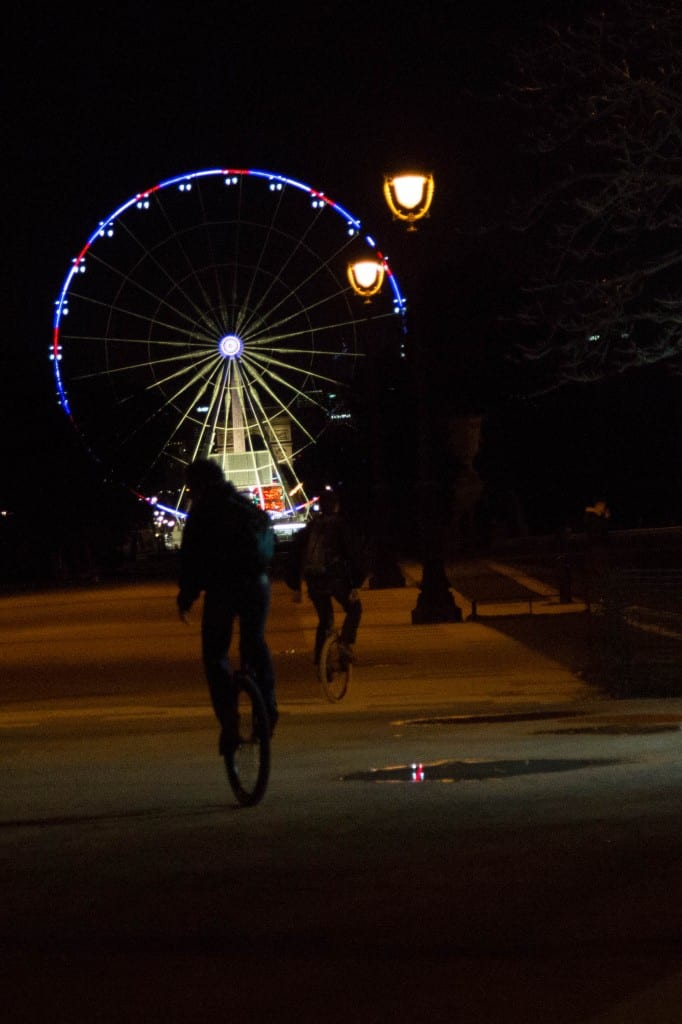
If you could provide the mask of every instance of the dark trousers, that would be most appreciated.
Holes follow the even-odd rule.
[[[274,670],[270,651],[265,636],[265,631],[270,602],[270,581],[266,575],[240,581],[233,589],[207,591],[204,598],[202,625],[202,650],[204,669],[215,714],[222,726],[229,724],[233,707],[230,699],[232,674],[229,652],[232,639],[235,619],[239,617],[239,646],[241,666],[251,670],[259,686],[268,711],[276,711]]]
[[[324,584],[308,581],[308,593],[318,615],[318,625],[316,631],[314,655],[315,665],[319,662],[321,650],[326,637],[334,625],[334,613],[333,600],[337,601],[345,613],[345,616],[340,633],[341,642],[352,645],[355,641],[362,613],[362,606],[360,600],[350,601],[349,596],[352,589],[349,583],[341,582],[332,582]]]

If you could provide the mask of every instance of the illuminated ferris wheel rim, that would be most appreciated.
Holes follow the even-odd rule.
[[[277,191],[289,186],[309,195],[313,206],[324,205],[332,209],[345,220],[349,236],[359,236],[374,251],[393,292],[394,314],[404,317],[406,309],[406,301],[385,255],[378,250],[374,239],[368,234],[361,236],[361,221],[353,216],[349,211],[324,193],[292,178],[270,171],[250,169],[214,168],[174,176],[136,194],[118,207],[93,231],[75,258],[65,278],[55,306],[51,352],[60,404],[68,416],[73,418],[69,402],[59,368],[61,356],[60,333],[62,317],[68,313],[68,292],[74,276],[84,270],[87,253],[95,241],[107,234],[120,216],[133,206],[144,207],[154,193],[175,186],[181,190],[190,189],[194,180],[210,177],[222,177],[227,185],[236,184],[240,177],[260,178],[267,181],[271,190]],[[229,358],[239,353],[223,350],[223,355]]]

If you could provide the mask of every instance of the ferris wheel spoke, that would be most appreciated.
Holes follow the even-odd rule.
[[[199,203],[202,210],[202,226],[203,232],[206,242],[206,247],[208,255],[208,264],[211,269],[211,274],[214,285],[214,293],[218,298],[220,303],[223,298],[223,283],[220,276],[219,269],[219,261],[215,252],[214,245],[214,240],[208,227],[209,221],[209,215],[206,209],[204,199],[203,193],[200,189],[198,193],[199,199]],[[204,298],[205,304],[205,308],[210,308],[210,297],[207,291],[205,291]],[[219,329],[221,325],[216,322],[215,326]]]
[[[235,366],[236,382],[230,386],[230,395],[233,403],[237,405],[239,411],[238,415],[240,424],[247,424],[252,421],[257,422],[255,415],[255,406],[252,400],[253,394],[244,381],[241,369]],[[254,470],[257,477],[258,475],[256,460],[256,452],[250,430],[243,430],[243,441],[254,461]],[[273,462],[277,462],[266,437],[261,433],[261,437]]]
[[[288,351],[280,347],[279,343],[291,339],[315,335],[347,328],[354,328],[358,322],[354,319],[348,320],[339,320],[335,322],[322,325],[316,324],[314,328],[308,326],[296,331],[291,331],[281,334],[264,334],[261,338],[249,340],[249,346],[251,351],[260,351],[261,348],[277,346],[277,351]],[[315,349],[315,354],[335,356],[341,353],[337,350],[323,350]],[[310,348],[305,350],[310,352]]]
[[[99,334],[95,335],[87,334],[64,334],[61,339],[71,343],[100,344],[104,343],[110,347],[119,346],[123,348],[127,346],[142,346],[148,348],[181,348],[186,351],[189,345],[195,351],[200,348],[204,348],[213,340],[209,338],[205,341],[199,338],[182,340],[166,337],[159,337],[155,338],[108,335]]]
[[[298,397],[308,398],[305,394],[290,381],[284,378],[271,369],[273,365],[290,371],[290,376],[294,375],[315,380],[321,383],[326,383],[339,387],[341,383],[338,378],[317,372],[308,367],[302,367],[276,359],[272,357],[249,356],[244,359],[245,364],[255,366],[259,375],[266,375],[291,388]]]
[[[225,391],[225,424],[232,423],[231,429],[235,434],[239,433],[244,446],[251,454],[254,464],[254,473],[258,476],[255,452],[256,451],[250,431],[248,427],[252,405],[250,401],[250,393],[244,382],[240,368],[235,364],[231,364],[229,384]]]
[[[276,284],[282,281],[284,272],[290,265],[304,245],[306,238],[313,229],[315,223],[321,215],[321,210],[317,211],[316,216],[312,218],[299,238],[293,239],[293,243],[284,261],[277,260],[279,266],[269,274],[267,283],[258,300],[253,303],[253,295],[257,281],[262,277],[260,273],[265,257],[276,231],[277,218],[284,198],[284,192],[279,192],[279,202],[274,206],[272,215],[260,251],[258,259],[252,273],[247,295],[248,301],[244,305],[244,310],[250,309],[251,313],[239,323],[239,331],[248,332],[250,321],[255,317],[260,316]],[[285,295],[300,288],[297,280],[295,287],[289,286],[285,287]],[[269,309],[270,313],[274,312],[279,307],[275,305]],[[279,299],[280,304],[285,299]]]
[[[288,388],[298,397],[308,397],[301,393],[300,389],[295,382],[296,378],[303,377],[338,386],[340,382],[337,378],[311,370],[309,366],[302,367],[274,358],[260,359],[256,356],[246,355],[243,362],[260,379],[268,378],[279,383]],[[271,368],[278,367],[282,370],[287,372],[287,376]]]
[[[296,475],[292,458],[286,451],[273,425],[275,418],[269,415],[263,403],[257,390],[248,387],[246,391],[249,401],[251,413],[255,421],[260,420],[267,428],[266,436],[263,438],[274,464],[284,463],[295,480]]]
[[[315,265],[312,270],[289,287],[298,294],[302,294],[304,290],[308,291],[319,274],[326,272],[335,283],[335,291],[330,293],[327,288],[322,288],[323,296],[315,301],[308,303],[305,307],[305,311],[311,311],[318,307],[335,301],[339,296],[347,294],[349,290],[347,285],[339,282],[336,271],[332,269],[349,246],[353,245],[353,239],[347,239],[331,256]],[[270,309],[270,313],[276,312],[279,306]],[[286,317],[282,323],[287,323]]]
[[[202,449],[202,445],[207,433],[210,433],[209,447],[211,449],[216,432],[221,402],[224,397],[227,403],[226,417],[229,413],[229,404],[230,392],[224,386],[226,374],[223,367],[223,372],[215,372],[213,376],[213,392],[204,417],[200,425],[199,435],[194,448],[193,458],[197,458]],[[197,397],[201,397],[206,389],[202,390],[185,409],[180,421],[176,424],[176,428],[166,441],[164,447],[168,446],[184,424],[189,420],[192,407],[196,404]]]
[[[350,314],[347,318],[334,320],[324,323],[316,323],[315,328],[315,333],[321,333],[338,330],[338,329],[348,327],[356,328],[365,324],[369,321],[374,322],[384,319],[394,318],[395,314],[391,313],[388,313],[369,318],[364,318]],[[298,331],[292,331],[279,335],[266,335],[266,338],[272,338],[273,340],[284,339],[307,333],[305,329]],[[258,345],[259,341],[255,339],[254,344]],[[310,312],[314,308],[310,306]]]
[[[196,364],[182,369],[161,379],[155,380],[146,384],[142,391],[144,393],[151,393],[156,391],[163,395],[164,401],[158,408],[158,412],[171,405],[176,405],[181,397],[191,388],[198,386],[198,390],[193,393],[192,404],[197,403],[207,389],[211,379],[220,374],[223,370],[222,362],[214,358],[212,371],[209,367],[203,366],[197,370]],[[165,393],[164,386],[181,377],[186,378],[191,371],[191,376],[183,381],[182,385],[178,387],[170,394]],[[134,396],[128,395],[126,400]]]
[[[205,326],[200,330],[201,324],[178,311],[179,316],[183,318],[184,324],[159,319],[158,314],[154,316],[112,303],[93,303],[89,297],[83,296],[83,303],[101,307],[110,316],[114,314],[133,324],[144,324],[148,330],[152,329],[167,331],[171,338],[162,340],[168,344],[186,344],[186,337],[192,337],[209,342],[215,337],[216,331]],[[62,340],[77,341],[106,341],[123,344],[148,344],[154,341],[149,335],[142,334],[138,337],[130,334],[119,335],[109,332],[97,334],[78,334],[65,331],[62,335]],[[181,335],[183,340],[178,340]]]
[[[225,423],[229,419],[231,396],[229,385],[231,369],[230,364],[220,373],[214,373],[212,394],[207,406],[205,414],[200,423],[199,433],[193,449],[192,459],[197,458],[204,447],[205,437],[209,434],[209,439],[207,443],[208,450],[212,450],[219,422],[221,407],[224,402],[224,413]],[[189,418],[189,406],[185,419]],[[202,397],[203,392],[197,397]]]
[[[303,317],[309,326],[312,314],[316,313],[325,304],[336,302],[343,293],[341,289],[322,300],[304,305],[299,305],[294,311],[288,312],[277,319],[272,318],[275,310],[270,310],[270,316],[262,320],[267,332],[267,336],[277,336],[274,332],[280,330],[288,324],[294,323]],[[256,327],[252,335],[245,331],[245,337],[254,336],[254,343],[258,345],[258,327]],[[280,336],[285,337],[289,334],[297,333],[290,330]],[[309,327],[304,327],[303,332],[309,331]]]
[[[281,206],[283,193],[279,193],[278,202],[274,205],[269,222],[266,226],[265,233],[255,260],[251,265],[251,269],[243,300],[239,305],[236,328],[239,333],[248,334],[250,320],[259,313],[272,287],[272,279],[267,285],[258,302],[254,303],[253,296],[257,280],[262,276],[261,270],[265,256],[273,236],[277,213]],[[239,266],[239,257],[236,262]]]
[[[211,307],[210,300],[205,290],[203,282],[197,272],[195,264],[182,242],[182,235],[170,217],[165,203],[161,202],[161,195],[157,192],[155,196],[157,207],[168,226],[169,232],[168,238],[171,239],[180,255],[187,273],[187,277],[183,278],[178,272],[171,274],[166,265],[157,256],[155,251],[150,247],[144,244],[126,223],[125,227],[129,236],[173,288],[178,294],[184,298],[195,317],[201,317],[202,313]],[[201,304],[191,296],[187,287],[184,283],[185,280],[193,280],[203,301]],[[160,295],[160,300],[165,304],[166,300]],[[182,315],[179,310],[175,309],[178,315]]]
[[[255,348],[303,335],[310,335],[310,327],[304,327],[299,330],[291,330],[281,333],[275,333],[277,329],[304,313],[312,313],[331,300],[324,299],[305,308],[287,317],[268,325],[267,333],[260,337],[249,338],[249,345]],[[364,325],[368,319],[350,314],[347,318],[331,320],[327,323],[315,323],[315,334],[320,334],[324,332],[336,331],[343,328]],[[384,313],[379,315],[369,318],[373,322],[394,317],[395,313]],[[337,354],[332,351],[323,354]]]
[[[333,357],[334,358],[346,358],[359,359],[363,357],[362,354],[351,353],[340,350],[325,350],[316,348],[314,351],[316,355]],[[312,349],[308,348],[294,348],[279,345],[275,347],[271,350],[278,355],[310,355]],[[265,361],[276,357],[268,355],[268,350],[264,349],[259,349],[251,350],[250,354],[255,358]]]
[[[174,392],[167,396],[167,401],[171,403],[175,402],[187,389],[200,382],[205,386],[206,380],[206,371],[203,367],[196,372],[180,387]],[[186,377],[189,368],[183,368],[175,372],[152,382],[146,385],[145,391],[163,390],[164,386],[176,380],[181,377]],[[221,360],[215,359],[213,362],[213,374],[221,374],[224,369]],[[201,396],[206,387],[203,386],[197,395],[197,398]],[[196,370],[196,366],[191,368]]]
[[[313,439],[313,435],[305,424],[293,411],[290,403],[285,402],[272,388],[267,381],[260,378],[252,378],[252,394],[258,395],[258,388],[273,401],[274,408],[290,417],[292,421],[309,440]],[[323,406],[317,401],[309,396],[304,396],[309,404],[323,411]],[[300,396],[300,392],[295,392],[295,396]]]
[[[313,269],[287,286],[290,291],[301,293],[303,289],[309,287],[316,277],[323,272],[329,272],[334,264],[339,260],[342,253],[350,246],[356,243],[350,235],[344,241],[332,254],[322,260],[311,250],[306,245],[306,239],[319,219],[327,212],[320,206],[317,211],[316,215],[309,223],[300,238],[295,241],[295,245],[285,261],[281,265],[262,297],[260,304],[256,305],[255,312],[259,313],[262,305],[274,286],[275,281],[281,281],[285,272],[296,256],[302,250],[306,250],[312,258]],[[278,304],[270,309],[271,314],[277,311]],[[339,287],[339,291],[347,290],[347,286]],[[338,282],[336,275],[332,272],[332,278]]]
[[[137,336],[129,333],[124,335],[111,333],[89,334],[63,333],[62,337],[64,341],[77,342],[105,342],[110,345],[179,346],[186,347],[188,343],[211,344],[215,334],[205,330],[199,332],[197,322],[188,320],[185,327],[120,307],[107,305],[107,309],[128,319],[132,322],[145,324],[147,329],[164,330],[170,333],[166,336],[156,337],[141,334]],[[178,337],[182,333],[183,337]]]
[[[250,375],[244,366],[240,372],[250,383],[249,392],[259,404],[259,408],[263,409],[265,408],[256,385],[260,385],[261,389],[274,401],[274,408],[290,417],[292,421],[307,438],[312,439],[312,435],[305,425],[292,411],[290,406],[282,400],[279,394],[274,391],[268,386],[267,382],[254,375]]]
[[[156,312],[162,307],[177,316],[179,321],[190,326],[201,320],[204,309],[180,284],[176,278],[170,275],[163,265],[150,253],[150,259],[162,274],[167,283],[172,286],[172,291],[160,294],[157,288],[153,290],[129,272],[125,274],[114,265],[100,257],[95,250],[90,250],[90,258],[114,277],[119,283],[117,297],[126,288],[132,292],[129,302],[133,301],[134,296],[143,297],[150,300]],[[152,317],[133,308],[120,305],[118,299],[108,302],[97,299],[86,292],[73,289],[71,297],[78,300],[89,306],[100,306],[108,311],[148,323],[159,323],[171,330],[181,330],[178,324],[164,323],[158,319],[158,315]],[[183,298],[190,312],[179,307],[176,302],[171,303],[168,296],[174,293]],[[147,254],[141,242],[137,242]],[[134,238],[131,232],[127,232]]]
[[[202,360],[198,361],[196,355],[184,353],[173,356],[155,360],[151,362],[147,360],[115,367],[109,366],[103,369],[77,375],[74,375],[73,380],[80,382],[101,379],[108,377],[114,378],[142,370],[149,370],[155,367],[180,360],[191,361],[191,367],[185,367],[178,370],[176,375],[185,372],[189,369],[196,370],[198,366],[204,367],[214,361],[218,361],[214,353],[207,354]]]
[[[291,402],[287,403],[265,378],[262,374],[253,371],[248,362],[242,364],[242,372],[250,381],[252,390],[256,395],[259,387],[273,402],[275,407],[290,417],[293,422],[309,440],[313,438],[312,433],[294,412],[291,407]],[[323,411],[323,405],[314,398],[291,385],[288,381],[279,378],[275,375],[269,375],[279,382],[290,395],[292,401],[296,398],[303,398],[310,406],[314,406]]]
[[[129,431],[123,440],[124,445],[129,443],[147,427],[149,423],[155,420],[166,410],[172,407],[177,409],[180,398],[201,379],[201,386],[198,391],[194,391],[173,425],[164,442],[160,445],[156,458],[165,450],[171,441],[177,434],[181,426],[189,419],[192,409],[205,392],[207,383],[203,375],[198,374],[188,381],[172,395],[167,397],[133,429]],[[223,366],[217,366],[215,375],[218,379],[223,371]]]

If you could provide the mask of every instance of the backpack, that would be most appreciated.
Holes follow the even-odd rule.
[[[304,578],[307,580],[344,575],[344,561],[343,554],[339,549],[338,526],[336,520],[332,518],[323,518],[313,522],[310,527],[303,559],[302,569]]]
[[[230,500],[230,504],[234,513],[235,527],[235,535],[231,543],[237,562],[248,572],[264,573],[270,568],[275,552],[275,535],[269,515],[262,508],[238,494]]]

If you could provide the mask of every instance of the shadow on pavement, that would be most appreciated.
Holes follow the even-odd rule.
[[[586,611],[562,615],[558,614],[547,615],[526,613],[518,615],[489,615],[481,616],[481,622],[516,640],[546,657],[558,662],[576,674],[588,672],[592,647],[592,638],[590,616]]]

